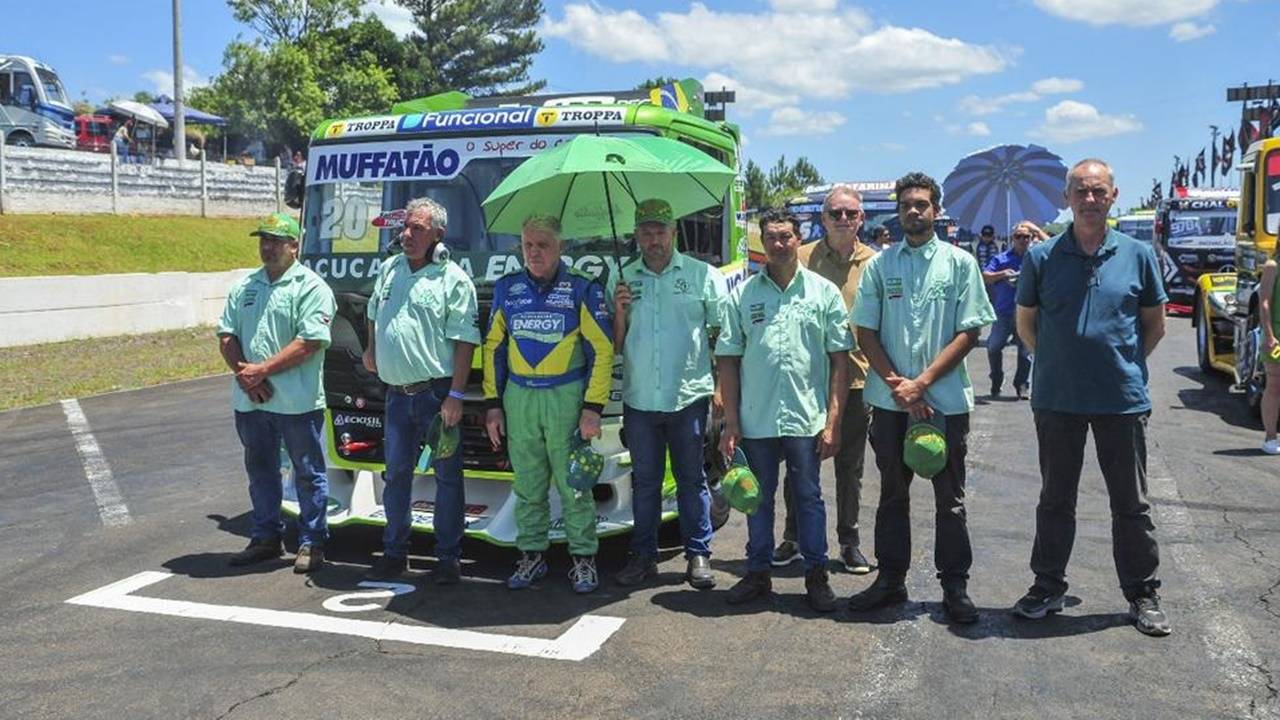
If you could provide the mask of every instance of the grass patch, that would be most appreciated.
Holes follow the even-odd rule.
[[[204,218],[180,216],[37,215],[0,215],[0,277],[51,275],[91,275],[117,273],[178,271],[213,272],[260,265],[256,242],[247,235],[256,228],[257,220],[250,218]]]
[[[214,327],[204,326],[149,334],[80,340],[0,349],[0,377],[8,391],[0,396],[0,410],[51,403],[61,399],[86,396],[110,391],[143,387],[179,380],[206,376],[227,371],[218,351]]]

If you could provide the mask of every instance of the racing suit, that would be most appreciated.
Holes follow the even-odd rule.
[[[561,502],[563,527],[572,555],[593,556],[598,548],[594,499],[590,494],[577,494],[567,483],[567,469],[572,437],[584,407],[600,413],[609,396],[612,380],[613,347],[604,290],[598,281],[569,267],[562,261],[554,279],[544,284],[522,270],[505,275],[496,282],[490,319],[483,346],[484,394],[489,408],[501,407],[505,413],[509,456],[513,467],[518,550],[539,553],[549,548],[550,505],[549,498],[550,483],[554,483]]]

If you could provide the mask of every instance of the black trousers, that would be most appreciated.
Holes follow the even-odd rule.
[[[889,581],[899,581],[905,577],[911,560],[910,483],[915,474],[903,463],[903,446],[910,419],[907,413],[873,408],[870,437],[881,479],[881,493],[876,517],[875,550],[881,577]],[[935,502],[935,565],[943,586],[963,585],[967,580],[972,558],[964,500],[966,474],[965,467],[970,416],[966,414],[946,415],[945,428],[948,455],[945,468],[932,479]]]
[[[1109,495],[1112,523],[1113,557],[1122,592],[1128,600],[1151,594],[1160,584],[1157,577],[1159,555],[1147,493],[1147,457],[1145,435],[1148,413],[1121,415],[1084,415],[1038,410],[1035,414],[1042,488],[1036,512],[1036,533],[1031,560],[1036,586],[1056,592],[1067,590],[1066,569],[1073,547],[1076,524],[1075,514],[1087,432],[1092,429],[1099,463]]]

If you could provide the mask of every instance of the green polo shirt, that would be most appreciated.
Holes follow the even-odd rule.
[[[920,247],[912,247],[906,241],[897,243],[874,258],[863,273],[852,317],[852,325],[878,331],[880,342],[897,373],[905,378],[915,378],[929,366],[958,333],[991,324],[996,319],[977,262],[969,253],[939,240],[935,236]],[[974,396],[965,361],[961,362],[927,389],[925,398],[933,409],[946,415],[970,413],[974,406]],[[883,379],[874,372],[869,375],[864,393],[864,402],[881,409],[900,411]]]
[[[479,345],[481,340],[478,322],[478,306],[475,288],[471,278],[452,260],[441,263],[429,262],[416,272],[411,271],[407,257],[398,255],[383,262],[367,307],[367,316],[375,327],[375,359],[379,377],[383,382],[394,385],[405,385],[452,376],[455,341]]]
[[[751,277],[729,298],[724,327],[715,349],[716,356],[741,356],[739,413],[742,436],[747,438],[800,437],[814,436],[825,427],[830,371],[829,353],[851,350],[853,345],[848,323],[848,314],[839,289],[834,284],[800,265],[787,288],[779,288],[765,270]]]
[[[335,312],[335,299],[332,291],[319,276],[296,260],[274,283],[270,281],[264,267],[235,284],[229,292],[218,326],[217,334],[236,336],[247,363],[260,363],[275,355],[295,339],[320,341],[325,348],[330,344],[330,325]],[[314,352],[299,365],[268,377],[274,394],[266,403],[253,403],[236,382],[232,381],[234,410],[241,412],[260,410],[284,414],[301,414],[326,407],[322,383],[324,352]]]
[[[632,303],[627,313],[627,328],[623,356],[624,379],[623,400],[627,406],[643,411],[675,412],[715,392],[708,330],[721,328],[727,292],[724,276],[708,264],[676,251],[661,273],[653,273],[640,258],[625,265],[621,272],[632,292]],[[610,273],[606,292],[611,306],[618,276]]]

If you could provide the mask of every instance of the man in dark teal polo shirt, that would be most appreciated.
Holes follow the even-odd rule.
[[[1018,281],[1017,333],[1035,354],[1032,400],[1038,438],[1042,488],[1036,515],[1037,528],[1031,561],[1036,582],[1014,608],[1015,614],[1033,620],[1063,608],[1066,569],[1075,537],[1075,511],[1087,432],[1092,429],[1101,468],[1110,498],[1114,558],[1121,586],[1137,629],[1148,635],[1168,635],[1171,628],[1158,603],[1158,548],[1147,497],[1145,430],[1152,406],[1148,395],[1146,358],[1164,335],[1164,304],[1167,300],[1156,258],[1149,245],[1110,229],[1105,221],[1117,194],[1111,167],[1098,159],[1078,162],[1069,173],[1066,196],[1075,218],[1065,233],[1027,251]]]

